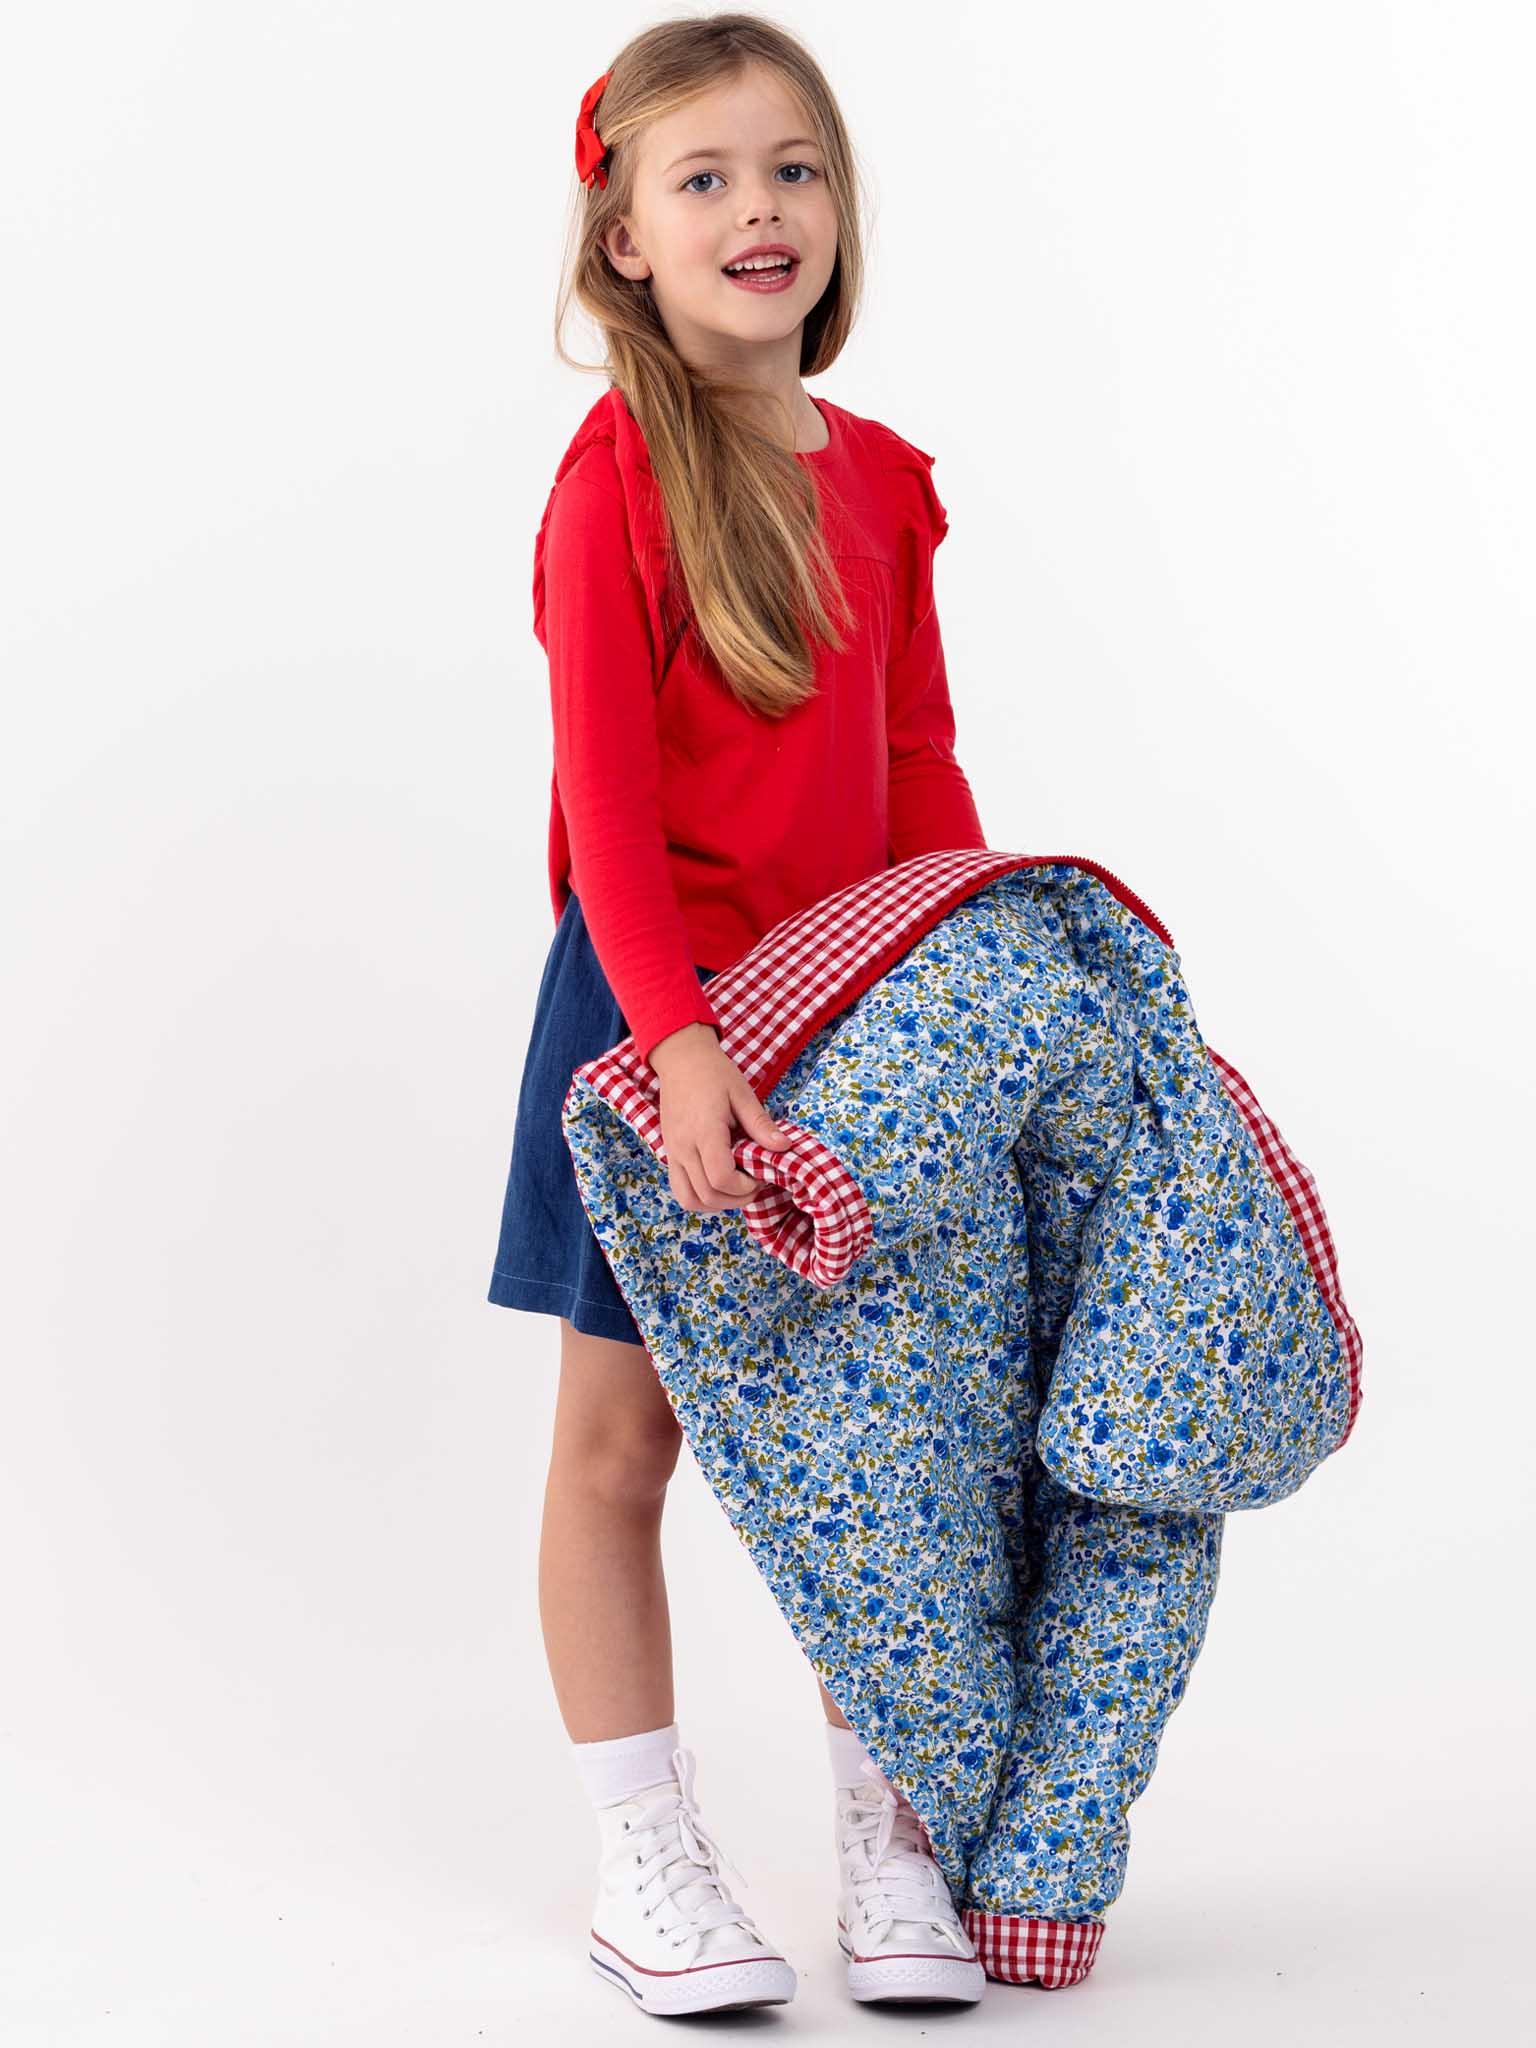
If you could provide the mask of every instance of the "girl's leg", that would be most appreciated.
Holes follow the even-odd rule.
[[[828,1692],[824,1684],[818,1678],[817,1682],[824,1716],[829,1725],[846,1728],[850,1725]]]
[[[662,1512],[683,1436],[645,1347],[588,1335],[561,1318],[561,1369],[543,1511],[539,1565],[540,1616],[548,1662],[565,1730],[573,1743],[601,1741],[667,1726],[675,1717],[669,1616],[660,1542]]]

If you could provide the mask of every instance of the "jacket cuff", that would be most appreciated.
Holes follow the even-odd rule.
[[[1081,1981],[1093,1967],[1106,1923],[1096,1920],[1073,1922],[964,1907],[961,1918],[989,1980],[1017,1984],[1036,1983],[1046,1989],[1062,1988]]]

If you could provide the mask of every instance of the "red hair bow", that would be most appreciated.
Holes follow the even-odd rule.
[[[576,126],[576,166],[581,183],[590,188],[594,179],[599,187],[606,188],[607,176],[605,165],[606,149],[594,125],[592,116],[611,75],[611,71],[604,73],[587,91],[582,100]]]

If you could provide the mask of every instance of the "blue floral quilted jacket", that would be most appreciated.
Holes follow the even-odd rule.
[[[819,1676],[885,1776],[914,1805],[991,1976],[1058,1987],[1086,1975],[1124,1876],[1130,1805],[1149,1781],[1162,1729],[1202,1643],[1227,1513],[1285,1499],[1349,1436],[1360,1403],[1360,1339],[1340,1293],[1332,1239],[1315,1186],[1236,1069],[1202,1041],[1171,935],[1141,899],[1094,861],[969,849],[918,856],[796,913],[707,983],[725,1047],[793,1143],[778,1151],[740,1137],[733,1157],[764,1189],[735,1211],[686,1212],[669,1190],[655,1076],[629,1038],[574,1072],[562,1114],[583,1205],[699,1465]]]

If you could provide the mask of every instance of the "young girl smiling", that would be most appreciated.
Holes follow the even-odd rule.
[[[670,1191],[685,1210],[737,1208],[760,1188],[730,1158],[739,1135],[780,1143],[775,1124],[719,1041],[707,980],[793,911],[919,852],[986,845],[956,740],[932,584],[932,554],[947,527],[926,454],[886,426],[807,393],[801,380],[830,368],[851,330],[863,276],[853,152],[829,85],[803,45],[758,16],[725,14],[660,23],[632,39],[582,99],[575,140],[582,213],[568,291],[603,332],[608,383],[561,457],[535,543],[534,627],[549,657],[554,755],[548,869],[555,923],[524,1066],[490,1301],[561,1318],[561,1371],[541,1537],[539,1604],[550,1671],[578,1770],[598,1817],[602,1856],[588,1951],[597,1971],[655,2014],[789,2000],[796,1972],[731,1894],[693,1793],[693,1754],[678,1743],[659,1526],[682,1432],[582,1209],[560,1118],[573,1069],[631,1033],[658,1077]],[[985,1975],[915,1813],[882,1776],[822,1687],[836,1805],[840,1936],[855,1997],[979,1999]]]

